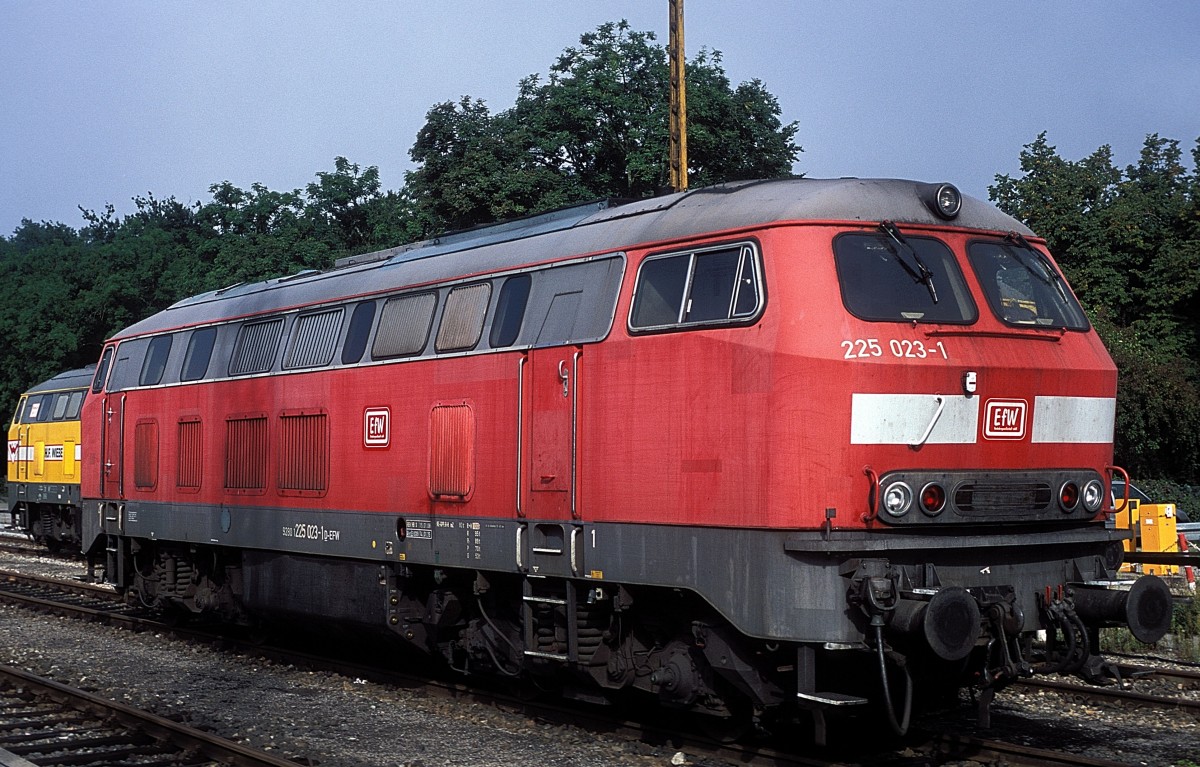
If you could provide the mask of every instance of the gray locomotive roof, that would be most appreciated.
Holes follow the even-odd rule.
[[[349,266],[328,271],[304,273],[252,284],[239,285],[186,299],[118,334],[124,337],[440,281],[574,256],[612,252],[683,237],[785,221],[823,220],[875,222],[888,219],[902,224],[944,225],[921,200],[929,185],[914,181],[881,179],[800,179],[730,183],[608,207],[595,204],[566,212],[519,221],[404,246],[343,261]],[[1016,231],[1032,237],[1030,229],[987,203],[964,195],[956,226],[992,231]]]
[[[69,389],[82,388],[89,386],[94,375],[96,367],[94,364],[83,368],[63,372],[30,388],[27,393],[36,393],[48,391],[56,391]]]

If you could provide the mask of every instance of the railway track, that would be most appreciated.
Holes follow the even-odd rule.
[[[152,628],[160,625],[145,615],[126,606],[110,587],[4,570],[0,570],[0,597],[7,601],[23,604],[43,611],[66,616],[124,625],[130,628]]]
[[[1200,696],[1191,698],[1175,695],[1161,695],[1116,686],[1104,687],[1078,684],[1051,679],[1019,680],[1015,685],[1031,689],[1050,691],[1069,697],[1076,703],[1131,707],[1139,706],[1173,710],[1200,720]],[[1155,686],[1173,688],[1179,691],[1200,690],[1200,673],[1191,670],[1139,668],[1130,666],[1123,669],[1123,677],[1131,687],[1137,686],[1142,680],[1155,682]]]
[[[0,763],[7,767],[47,767],[65,765],[120,767],[126,765],[169,767],[200,767],[204,765],[233,765],[239,767],[295,767],[296,763],[83,691],[7,666],[0,666]]]
[[[383,671],[378,667],[283,649],[236,642],[227,637],[169,627],[122,605],[112,590],[87,584],[0,571],[0,598],[59,615],[72,615],[138,630],[148,630],[219,643],[224,650],[230,648],[300,667],[334,671],[353,679],[364,678],[392,686],[421,687],[423,694],[453,699],[464,699],[511,711],[553,725],[571,725],[627,740],[650,744],[665,744],[710,763],[717,761],[741,765],[787,765],[868,764],[885,763],[887,755],[882,752],[858,757],[844,752],[817,756],[797,754],[794,745],[757,742],[728,743],[656,724],[661,717],[612,717],[614,708],[594,709],[564,708],[558,699],[544,705],[521,697],[420,676]],[[957,759],[1016,765],[1051,764],[1106,767],[1118,762],[1090,759],[1054,750],[980,739],[968,735],[918,735],[908,741],[910,751],[920,755],[904,759],[905,765],[938,764]]]

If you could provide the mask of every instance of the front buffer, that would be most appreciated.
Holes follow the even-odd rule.
[[[957,537],[946,548],[935,545],[914,551],[894,550],[884,557],[878,550],[869,557],[846,559],[840,572],[848,581],[846,601],[869,646],[877,654],[885,704],[893,730],[902,734],[908,725],[914,688],[944,686],[949,681],[978,690],[980,727],[989,725],[989,705],[996,692],[1016,679],[1042,673],[1074,673],[1096,683],[1116,673],[1098,657],[1100,627],[1126,625],[1137,640],[1147,643],[1158,642],[1171,626],[1172,600],[1166,584],[1154,575],[1119,584],[1100,553],[1110,549],[1107,530],[1094,531],[1039,532],[1036,545],[1022,545],[1021,536],[1012,533]],[[901,669],[905,687],[902,697],[890,690],[888,666]],[[1036,641],[1044,631],[1045,643]]]

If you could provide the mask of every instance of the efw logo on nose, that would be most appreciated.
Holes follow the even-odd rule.
[[[986,402],[984,430],[984,438],[994,440],[1015,440],[1025,437],[1026,425],[1027,402],[1023,400],[1007,400],[993,399]]]

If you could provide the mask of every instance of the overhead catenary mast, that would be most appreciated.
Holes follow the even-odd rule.
[[[674,191],[685,191],[688,187],[687,130],[684,42],[684,0],[669,0],[669,14],[670,103],[669,143],[670,182]]]

